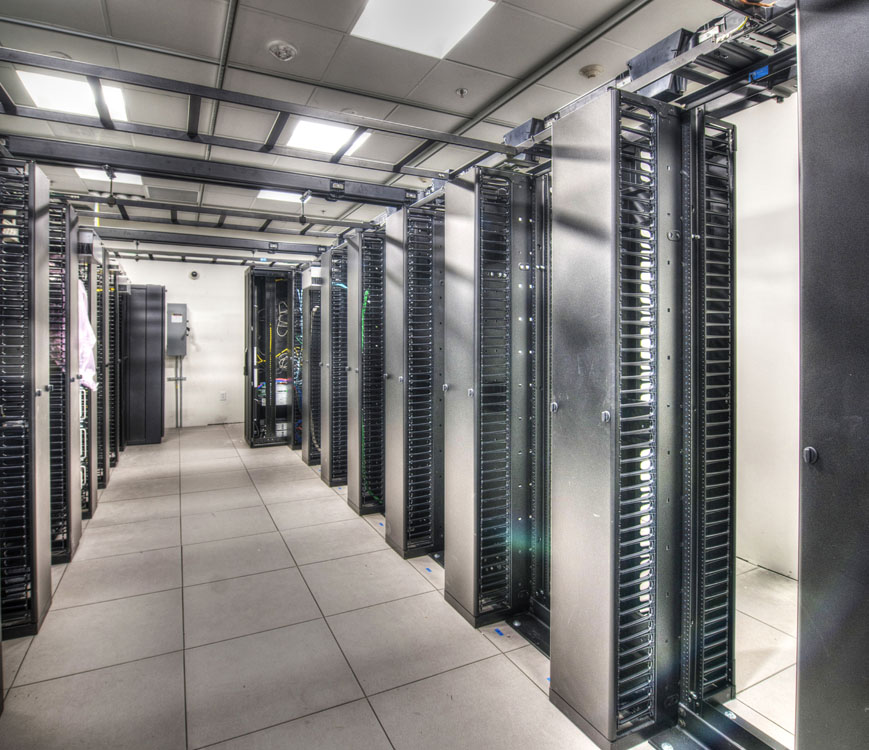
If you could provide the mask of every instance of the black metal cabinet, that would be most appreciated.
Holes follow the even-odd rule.
[[[245,437],[251,448],[292,443],[295,427],[295,410],[292,351],[294,344],[292,313],[296,271],[277,271],[270,269],[250,268],[245,275],[246,305],[245,384]]]
[[[0,372],[3,382],[0,403],[0,589],[4,639],[37,633],[51,602],[51,541],[49,395],[51,391],[49,345],[49,179],[32,163],[6,161],[0,163],[0,210],[4,224],[0,244],[0,293],[2,297],[2,315],[0,319]]]
[[[444,220],[442,211],[424,208],[410,209],[404,208],[390,215],[386,222],[385,277],[385,446],[386,540],[404,558],[441,552],[444,545],[443,475],[444,471],[443,415],[444,349],[443,319],[444,313]]]
[[[99,394],[82,385],[78,393],[80,414],[79,432],[80,438],[80,465],[81,511],[83,520],[92,518],[98,504],[97,469],[97,402]],[[92,253],[94,238],[93,231],[87,228],[79,227],[76,241],[78,278],[84,289],[87,300],[87,309],[79,308],[78,315],[87,317],[92,329],[96,329],[97,313],[96,272]]]
[[[129,365],[126,370],[127,378],[124,386],[126,410],[124,421],[127,430],[126,443],[130,445],[157,444],[162,441],[165,425],[165,288],[157,285],[131,285],[130,290],[128,325],[127,329]]]
[[[302,433],[301,441],[302,459],[307,465],[316,465],[320,463],[321,395],[321,374],[322,370],[321,351],[321,287],[322,279],[319,267],[312,267],[304,272],[302,286],[303,309],[301,318],[302,322]]]
[[[111,380],[112,370],[109,355],[109,347],[111,331],[109,324],[110,293],[109,289],[110,265],[108,256],[98,235],[93,235],[92,254],[95,262],[92,268],[95,278],[96,316],[95,334],[97,338],[95,359],[97,378],[97,390],[95,395],[97,404],[96,412],[97,426],[96,433],[97,473],[97,484],[100,489],[107,487],[112,467],[110,456],[111,414]]]
[[[348,416],[347,481],[349,505],[360,514],[382,512],[385,504],[384,482],[385,418],[384,258],[385,236],[382,231],[357,231],[351,235],[347,243],[347,390]]]

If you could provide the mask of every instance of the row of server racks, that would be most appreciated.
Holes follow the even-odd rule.
[[[4,639],[37,633],[51,603],[51,564],[72,560],[80,540],[83,518],[89,518],[95,510],[101,473],[107,479],[112,450],[121,451],[120,432],[113,439],[111,416],[118,406],[106,383],[118,365],[120,340],[120,309],[111,310],[112,294],[101,281],[117,274],[100,251],[98,238],[88,229],[79,227],[74,208],[50,199],[48,178],[33,163],[0,159],[0,379],[0,617]],[[79,347],[80,317],[86,317],[96,331],[96,356],[105,365],[95,373],[102,386],[95,391],[82,386]]]

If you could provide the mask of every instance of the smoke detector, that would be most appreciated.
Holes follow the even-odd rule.
[[[457,88],[455,91],[456,95],[460,98],[464,98],[468,95],[469,91],[467,88],[461,87],[462,88]]]
[[[579,72],[584,78],[592,79],[603,73],[604,67],[599,64],[589,64],[580,68]]]
[[[288,42],[281,40],[275,40],[268,43],[267,48],[270,54],[281,62],[288,62],[293,60],[298,54],[298,49],[293,45]]]

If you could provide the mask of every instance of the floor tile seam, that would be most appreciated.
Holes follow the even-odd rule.
[[[259,571],[252,573],[246,573],[225,578],[216,579],[211,581],[207,581],[200,583],[192,583],[182,585],[183,590],[222,582],[272,573],[284,570],[296,570],[297,566],[293,563],[292,565],[284,566],[267,570]]]
[[[336,617],[356,612],[405,600],[428,595],[439,592],[432,590],[397,598],[358,607],[349,610],[345,610],[327,615],[323,614],[325,618]]]
[[[321,615],[308,618],[299,621],[276,626],[224,638],[199,644],[187,646],[185,642],[184,649],[185,653],[211,646],[217,645],[249,637],[260,635],[301,625],[325,619]]]
[[[179,590],[183,590],[183,585],[180,585],[137,594],[131,594],[124,596],[114,597],[107,599],[102,599],[95,601],[65,606],[57,606],[53,604],[52,611],[67,611],[84,607],[112,602],[122,601],[128,599],[133,599],[145,596]]]
[[[526,678],[539,690],[548,698],[550,693],[546,690],[545,690],[526,672],[522,669],[520,665],[513,660],[510,656],[511,653],[515,653],[523,648],[530,647],[535,648],[530,642],[527,646],[523,646],[517,649],[514,649],[508,652],[501,652],[518,670]]]
[[[282,533],[288,531],[293,531],[298,529],[302,529],[320,526],[328,525],[337,522],[335,521],[324,521],[326,522],[321,522],[290,527],[289,528],[281,529],[279,527],[278,531]],[[352,519],[344,519],[344,521],[355,520],[351,518]]]
[[[755,621],[765,625],[774,630],[796,640],[797,637],[768,622],[737,607],[735,611]]]
[[[127,521],[107,522],[103,523],[97,522],[97,524],[92,526],[94,529],[105,528],[111,528],[116,526],[127,525],[133,523],[139,523],[152,521],[165,520],[171,519],[181,515],[180,512],[176,514],[174,512],[172,515],[160,516],[153,518],[143,519],[139,521]],[[127,501],[118,501],[121,502],[129,502]]]
[[[739,698],[738,694],[735,699],[738,700],[744,705],[792,737],[795,737],[795,732],[788,729],[765,714]]]
[[[423,677],[389,688],[371,693],[365,696],[370,699],[377,697],[393,691],[400,690],[415,684],[447,674],[468,667],[501,657],[506,658],[506,654],[500,653],[495,654],[460,665],[443,670],[434,674]],[[506,660],[522,674],[527,677],[517,666],[508,659]],[[377,714],[372,703],[371,704],[373,709]]]
[[[238,537],[232,537],[225,539],[210,540],[201,542],[193,542],[180,545],[183,547],[193,547],[204,544],[213,544],[218,542],[229,541],[232,539],[236,539],[247,538],[255,536],[263,536],[276,533],[280,535],[280,530],[274,531],[258,532],[254,534],[249,534]],[[250,507],[256,507],[255,505]]]
[[[128,502],[140,500],[152,500],[156,498],[168,498],[177,495],[180,497],[181,494],[180,489],[178,492],[166,493],[151,495],[132,497],[128,497],[111,500],[105,500],[101,499],[101,502],[105,502],[110,504]],[[168,479],[168,477],[164,477],[161,479]],[[96,511],[99,512],[99,507]]]
[[[284,505],[292,503],[314,500],[332,499],[332,495],[317,495],[315,496],[300,498],[293,500],[284,500],[276,502],[267,502],[264,500],[265,505]],[[339,496],[338,497],[346,503],[346,498]],[[258,493],[259,489],[257,489]]]
[[[20,671],[24,663],[35,640],[36,636],[30,636],[30,640],[25,651],[24,655],[20,661],[15,671],[9,684],[9,687],[4,689],[4,698],[13,687]],[[1,684],[0,688],[2,688]]]
[[[34,681],[11,686],[10,691],[22,688],[27,688],[36,685],[76,676],[136,663],[173,654],[181,654],[183,659],[184,648],[180,649],[173,649],[169,651],[152,654],[134,659],[78,671]]]
[[[264,506],[260,500],[260,505],[247,505],[235,507],[228,507],[220,510],[202,511],[191,513],[184,513],[183,511],[179,514],[183,518],[189,518],[197,516],[210,515],[225,512],[243,510]]]
[[[196,495],[206,493],[220,492],[247,489],[247,485],[243,485],[236,487],[222,487],[210,488],[202,490],[181,490],[180,495]],[[253,488],[253,484],[251,483],[251,487]]]
[[[386,547],[380,549],[370,550],[366,552],[362,552],[345,555],[341,555],[336,557],[332,557],[321,560],[317,560],[300,564],[300,567],[339,560],[343,560],[389,550],[390,548]],[[324,526],[329,524],[319,524],[316,526]],[[300,528],[313,528],[313,526],[307,527],[297,527]],[[287,531],[293,531],[297,529],[291,529]]]
[[[181,547],[180,541],[179,544],[162,547],[144,549],[133,552],[125,552],[100,556],[86,557],[76,562],[88,562],[97,560],[101,560],[135,554],[142,552],[153,552]],[[161,520],[172,520],[170,519],[158,519]],[[108,529],[113,527],[104,527]]]
[[[745,692],[779,675],[797,665],[795,660],[794,662],[774,672],[752,684],[746,687],[740,688],[736,694],[737,699],[738,697]]]
[[[757,569],[780,577],[793,584],[798,584],[799,580],[791,576],[761,565],[750,563],[756,566],[752,570],[746,571],[742,574],[755,572]]]

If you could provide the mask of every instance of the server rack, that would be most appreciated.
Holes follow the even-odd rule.
[[[106,288],[107,332],[106,365],[109,372],[107,379],[107,394],[109,403],[108,414],[108,446],[110,467],[116,467],[120,451],[121,395],[120,366],[120,313],[119,272],[115,261],[110,261],[107,277],[108,283]]]
[[[160,444],[165,432],[165,349],[166,333],[165,310],[165,288],[158,285],[131,285],[128,308],[129,316],[127,337],[129,341],[129,365],[126,369],[128,376],[121,389],[128,395],[124,400],[128,410],[125,419],[127,430],[127,443],[131,445]]]
[[[49,300],[50,372],[51,389],[50,394],[51,526],[52,562],[69,562],[77,549],[81,533],[80,410],[78,344],[78,285],[77,218],[73,209],[63,203],[55,202],[50,205]]]
[[[111,470],[110,451],[110,415],[111,407],[110,390],[111,370],[109,356],[109,341],[110,329],[108,324],[109,306],[108,280],[109,276],[109,264],[107,255],[99,238],[95,235],[93,249],[95,281],[96,311],[96,322],[95,331],[97,338],[95,362],[97,374],[96,411],[97,426],[96,435],[97,469],[97,486],[101,489],[108,485]]]
[[[97,470],[97,402],[100,394],[82,386],[79,393],[80,405],[80,474],[82,519],[89,519],[93,517],[98,503]],[[96,272],[93,255],[94,234],[90,229],[80,228],[78,232],[78,277],[85,290],[88,308],[79,310],[79,315],[87,316],[92,328],[96,329],[97,313]]]
[[[0,605],[3,613],[3,638],[36,634],[51,602],[51,509],[50,505],[49,396],[51,391],[49,353],[49,181],[42,172],[31,162],[1,161],[0,166],[0,293],[3,299],[0,320],[0,371],[3,381],[0,403]]]
[[[323,283],[321,290],[321,354],[323,366],[321,371],[320,444],[321,478],[330,486],[342,485],[347,483],[348,406],[347,369],[348,365],[347,330],[348,303],[347,296],[347,249],[345,244],[329,250],[321,256]]]
[[[444,212],[427,208],[404,208],[390,215],[386,222],[385,291],[386,359],[385,438],[386,508],[386,541],[404,557],[442,553],[444,545],[443,493],[444,471],[443,416],[444,350]]]
[[[245,275],[246,303],[246,331],[245,366],[246,392],[245,437],[251,448],[292,443],[294,431],[294,398],[290,392],[293,387],[292,378],[291,349],[293,345],[291,314],[293,303],[294,272],[255,268],[249,268]]]
[[[290,356],[293,385],[292,389],[293,405],[293,426],[291,446],[294,450],[302,448],[303,394],[304,389],[303,378],[303,273],[297,270],[292,275],[292,303],[290,307],[291,335],[292,340]]]
[[[360,514],[384,511],[385,501],[384,443],[385,437],[385,332],[384,323],[385,235],[382,231],[357,231],[351,235],[347,243],[347,401],[348,407],[347,480],[349,505]]]
[[[446,599],[475,626],[517,613],[532,613],[531,560],[534,555],[534,506],[541,501],[534,480],[535,398],[534,331],[532,324],[536,270],[534,234],[533,177],[479,167],[446,187],[445,263],[446,271],[444,422],[445,426],[444,475]],[[531,616],[521,626],[530,640],[547,651],[548,631],[544,617]]]
[[[119,271],[116,280],[117,308],[116,331],[117,342],[116,351],[115,375],[118,384],[117,391],[117,453],[123,452],[127,446],[129,430],[128,419],[131,406],[129,395],[126,385],[129,380],[129,365],[130,349],[132,341],[130,333],[131,315],[131,286],[128,278],[123,271]],[[165,382],[161,372],[161,392],[165,390]],[[161,437],[163,433],[162,423],[165,417],[161,417]],[[159,410],[163,414],[163,408]]]
[[[681,434],[681,126],[679,114],[669,105],[612,90],[555,122],[553,137],[553,223],[552,332],[552,642],[551,700],[601,747],[629,747],[658,728],[674,723],[679,698]]]
[[[309,465],[317,465],[320,461],[321,420],[320,410],[321,406],[322,349],[321,344],[321,287],[323,280],[320,267],[312,267],[303,273],[303,311],[302,378],[303,384],[302,407],[302,460]]]

